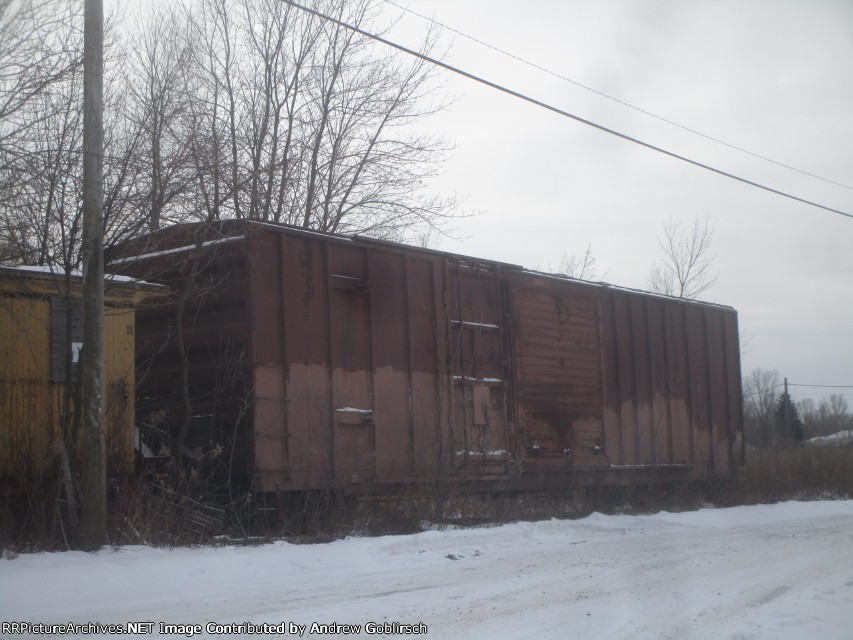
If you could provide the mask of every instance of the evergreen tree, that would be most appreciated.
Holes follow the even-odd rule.
[[[780,397],[775,410],[775,416],[776,432],[781,440],[790,439],[796,442],[801,442],[804,438],[804,424],[794,403],[789,393],[783,393]]]

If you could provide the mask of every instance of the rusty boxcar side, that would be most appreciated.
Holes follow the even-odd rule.
[[[697,478],[728,473],[742,456],[742,412],[737,317],[731,308],[668,298],[651,294],[536,274],[514,273],[511,278],[517,327],[516,352],[520,378],[519,395],[528,467],[559,468],[567,464],[560,458],[571,458],[571,468],[605,471],[629,477],[638,473]]]
[[[526,271],[522,267],[359,237],[345,237],[256,222],[231,221],[166,229],[128,243],[110,255],[110,268],[171,285],[172,298],[139,311],[138,333],[141,394],[204,424],[209,445],[228,445],[235,476],[259,492],[337,488],[356,493],[460,479],[481,482],[484,487],[537,487],[674,478],[699,479],[728,472],[741,456],[741,406],[737,315],[732,309]]]

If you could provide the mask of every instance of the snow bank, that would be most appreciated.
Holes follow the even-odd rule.
[[[826,436],[821,436],[810,438],[807,442],[811,444],[826,445],[836,445],[845,444],[853,442],[853,430],[845,430]]]

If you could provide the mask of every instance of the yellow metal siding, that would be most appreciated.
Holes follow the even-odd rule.
[[[29,298],[4,297],[0,298],[0,476],[24,473],[30,468],[43,469],[50,457],[50,447],[54,438],[51,391],[49,380],[50,371],[49,332],[50,307],[48,301]]]
[[[48,298],[0,296],[0,477],[30,477],[51,467],[54,457],[53,444],[62,432],[62,415],[67,415],[69,426],[73,415],[74,393],[66,394],[66,384],[50,381],[50,302]],[[133,466],[135,313],[132,307],[107,307],[105,315],[105,386],[106,408],[105,433],[110,471],[130,472]]]
[[[133,469],[135,394],[135,311],[131,308],[107,308],[105,319],[105,336],[106,436],[107,454],[110,461],[123,471]]]

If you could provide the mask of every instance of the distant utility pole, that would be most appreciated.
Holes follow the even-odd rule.
[[[81,532],[80,545],[87,550],[96,550],[106,543],[106,464],[104,426],[104,276],[103,253],[103,153],[104,140],[103,119],[103,0],[85,0],[84,16],[83,139],[83,231],[82,253],[83,273],[83,347],[81,357],[82,383],[82,415],[83,439],[81,484],[82,490]]]
[[[791,431],[790,418],[789,412],[790,398],[788,394],[788,380],[786,376],[784,379],[784,414],[785,428],[784,437],[788,439],[791,435]]]

